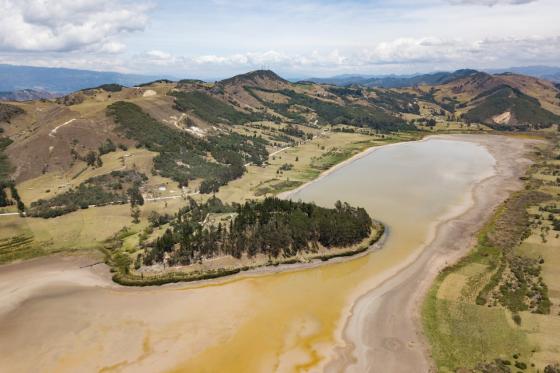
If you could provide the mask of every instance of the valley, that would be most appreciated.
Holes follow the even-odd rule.
[[[558,131],[560,120],[560,90],[553,83],[526,76],[463,70],[392,88],[361,85],[342,86],[285,80],[270,70],[259,70],[211,83],[198,80],[158,80],[131,87],[109,83],[52,99],[0,103],[0,300],[0,345],[5,353],[0,363],[26,372],[39,364],[47,371],[188,371],[273,371],[407,371],[411,369],[482,372],[520,353],[531,372],[553,363],[559,341],[541,325],[557,322],[556,260]],[[456,319],[457,312],[503,326],[504,335],[486,334]],[[502,210],[516,209],[519,220],[500,221]],[[465,335],[451,337],[445,328],[459,328]],[[64,322],[57,318],[63,308],[73,315]],[[36,359],[23,359],[29,348],[39,352]],[[517,196],[534,196],[510,207]],[[58,337],[55,348],[48,344],[53,335]],[[39,334],[27,345],[36,329]]]

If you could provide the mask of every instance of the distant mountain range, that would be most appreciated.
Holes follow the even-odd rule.
[[[55,98],[59,96],[59,94],[55,94],[47,91],[42,90],[26,89],[11,91],[4,92],[0,92],[0,100],[13,101],[27,101],[41,99],[48,99]]]
[[[420,84],[434,85],[443,84],[472,74],[476,70],[468,69],[463,69],[452,72],[439,72],[427,74],[405,75],[340,75],[324,78],[311,78],[306,80],[316,83],[343,86],[359,85],[369,87],[392,88],[399,88],[419,85]],[[508,72],[531,76],[556,82],[560,82],[560,67],[540,66],[530,66],[526,67],[516,67],[500,69],[485,70],[485,72],[495,74]]]
[[[526,75],[548,80],[555,82],[560,83],[560,67],[542,66],[528,66],[526,67],[513,67],[505,69],[496,69],[486,70],[487,72],[495,74],[500,73],[504,73],[509,72],[517,74]]]
[[[440,84],[444,84],[450,81],[472,74],[476,70],[466,69],[450,72],[440,72],[428,74],[414,75],[399,75],[377,76],[356,76],[348,75],[338,76],[331,78],[312,78],[308,80],[313,82],[338,85],[342,86],[357,85],[370,87],[397,88],[412,86],[423,84],[435,85]]]
[[[31,90],[37,92],[46,92],[58,94],[63,94],[72,92],[109,83],[114,83],[126,86],[130,86],[163,78],[162,76],[154,76],[134,74],[126,74],[114,72],[104,72],[85,70],[61,68],[39,67],[24,66],[0,64],[0,91],[6,96],[10,93],[17,91]]]
[[[175,80],[173,77],[135,74],[127,74],[115,72],[104,72],[76,69],[26,66],[0,64],[0,99],[7,100],[21,101],[45,98],[51,98],[84,89],[112,83],[127,86],[131,86],[165,78]],[[311,78],[306,80],[311,82],[343,86],[359,85],[368,87],[395,88],[414,86],[421,84],[434,85],[440,85],[472,74],[476,70],[466,69],[450,72],[440,72],[425,74],[393,75],[340,75],[324,78]],[[487,70],[486,72],[494,74],[509,72],[531,76],[560,83],[560,67],[540,66],[529,66]]]

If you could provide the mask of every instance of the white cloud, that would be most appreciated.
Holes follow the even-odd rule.
[[[156,49],[133,55],[121,55],[108,58],[101,54],[88,54],[80,52],[64,53],[31,54],[23,52],[12,53],[11,58],[0,56],[0,63],[16,63],[25,60],[27,64],[39,66],[59,66],[100,70],[111,70],[129,72],[162,73],[179,77],[211,78],[224,77],[261,68],[269,68],[287,76],[317,76],[344,73],[407,73],[457,69],[466,67],[475,68],[493,68],[520,65],[546,64],[555,65],[560,61],[560,36],[554,37],[502,38],[490,38],[472,41],[458,38],[445,39],[436,37],[400,38],[373,44],[368,48],[348,48],[343,50],[335,49],[328,51],[312,51],[308,53],[292,53],[288,51],[271,50],[228,54],[175,55],[169,52]]]
[[[560,59],[560,37],[502,38],[493,38],[471,41],[456,38],[452,39],[444,39],[432,37],[422,38],[401,38],[376,44],[370,48],[364,48],[360,50],[347,50],[343,53],[336,49],[327,53],[315,51],[308,54],[289,54],[271,50],[259,53],[242,53],[222,56],[216,55],[208,55],[179,59],[181,65],[177,67],[187,71],[218,68],[244,70],[266,67],[283,71],[316,71],[317,73],[335,71],[366,71],[374,69],[380,71],[387,67],[404,66],[426,71],[438,69],[450,69],[466,67],[480,68],[499,67],[511,64],[526,64],[543,63],[556,64]]]
[[[117,0],[0,0],[0,49],[5,51],[64,52],[84,49],[109,53],[121,52],[125,46],[115,38],[119,35],[144,29],[148,20],[146,13],[149,7],[144,4],[131,3]]]
[[[422,38],[400,38],[390,41],[381,42],[369,48],[363,48],[359,50],[348,50],[344,53],[336,49],[329,52],[313,51],[307,54],[289,54],[275,51],[240,53],[228,55],[205,55],[175,59],[188,66],[197,65],[215,65],[257,67],[264,65],[302,67],[322,66],[326,67],[349,66],[385,65],[396,64],[426,64],[444,62],[471,63],[503,59],[521,60],[526,59],[556,60],[560,59],[560,37],[544,38],[535,37],[531,38],[498,38],[469,41],[457,38],[451,39],[443,39],[435,37],[426,37]]]
[[[166,52],[165,52],[158,50],[151,50],[146,53],[149,57],[151,57],[156,59],[165,60],[170,60],[172,57],[172,55]]]
[[[552,62],[560,60],[560,37],[501,38],[490,38],[481,40],[471,41],[460,39],[442,39],[431,37],[429,38],[403,38],[381,43],[373,48],[363,50],[359,59],[361,64],[366,65],[371,64],[375,65],[390,64],[420,64],[451,63],[466,66],[482,66],[493,61],[500,61],[505,64],[516,62],[531,61]]]

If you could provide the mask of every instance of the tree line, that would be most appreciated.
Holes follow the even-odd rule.
[[[18,192],[14,181],[11,180],[7,181],[0,181],[0,207],[10,206],[15,204],[19,212],[24,212],[25,206]],[[8,197],[7,190],[9,190],[11,198]]]
[[[49,199],[40,199],[32,203],[27,211],[28,216],[47,218],[52,218],[73,212],[79,209],[85,209],[92,205],[123,204],[130,201],[133,206],[138,205],[142,205],[144,201],[139,189],[142,184],[147,180],[147,176],[134,170],[129,170],[125,171],[114,171],[110,173],[90,178],[76,187],[55,196]]]

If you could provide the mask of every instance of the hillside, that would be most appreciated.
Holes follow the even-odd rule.
[[[194,180],[197,189],[201,184],[203,190],[213,191],[229,181],[242,175],[245,163],[260,164],[265,160],[266,152],[279,146],[287,146],[307,137],[306,131],[297,127],[317,128],[331,124],[344,124],[381,131],[387,131],[411,128],[400,116],[398,110],[381,102],[313,84],[292,84],[270,71],[256,71],[220,81],[214,84],[196,80],[184,80],[177,82],[158,80],[132,89],[115,83],[86,88],[52,100],[40,100],[2,105],[1,128],[12,143],[3,150],[13,166],[12,177],[19,183],[39,177],[69,172],[78,165],[88,166],[88,157],[94,165],[101,161],[106,144],[112,144],[111,151],[133,147],[147,150],[153,159],[152,173],[169,178],[183,186]],[[248,125],[270,123],[275,125],[254,138],[254,131],[248,131]],[[186,157],[182,149],[191,149]]]
[[[471,122],[479,122],[495,126],[506,126],[510,128],[517,126],[529,127],[531,125],[536,128],[545,128],[555,123],[560,123],[560,117],[542,108],[538,100],[521,92],[520,90],[511,87],[507,85],[503,85],[482,93],[473,100],[472,108],[463,115],[464,119]]]
[[[483,72],[474,72],[466,76],[448,82],[440,85],[428,85],[428,88],[433,90],[436,100],[441,101],[451,98],[465,104],[485,92],[500,86],[506,85],[519,90],[527,95],[537,98],[546,109],[550,111],[555,111],[560,114],[560,100],[557,96],[559,92],[552,82],[547,81],[527,76],[509,73],[495,75],[491,75]]]
[[[438,85],[421,85],[414,90],[420,94],[424,94],[423,99],[441,107],[447,114],[459,118],[464,115],[466,121],[496,125],[496,128],[511,129],[511,126],[524,125],[539,127],[548,126],[558,121],[557,117],[560,113],[560,91],[552,82],[522,75],[508,73],[493,75],[482,72],[473,72],[469,75]],[[516,115],[512,116],[507,110],[515,108]],[[507,92],[500,89],[504,87],[508,87]],[[496,91],[501,94],[495,95]]]

